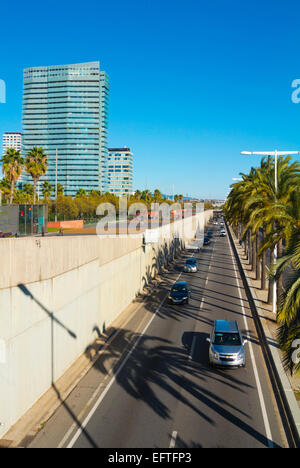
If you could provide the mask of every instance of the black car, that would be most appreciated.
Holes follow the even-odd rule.
[[[204,240],[203,245],[209,245],[211,241],[209,237],[204,237]]]
[[[175,304],[179,304],[188,303],[190,298],[191,297],[189,288],[187,282],[181,281],[183,282],[176,282],[172,287],[170,291],[169,298],[168,298],[170,303]]]

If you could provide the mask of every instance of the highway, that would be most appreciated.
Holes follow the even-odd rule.
[[[282,448],[288,447],[251,313],[238,271],[228,237],[218,237],[219,227],[209,228],[215,232],[211,244],[197,254],[199,269],[197,273],[183,273],[183,266],[187,253],[179,258],[164,277],[162,286],[154,292],[150,300],[144,302],[122,328],[115,331],[115,335],[94,366],[70,396],[32,441],[31,447],[108,448]],[[246,345],[247,363],[245,368],[227,370],[210,368],[208,364],[208,344],[206,340],[216,319],[237,320],[242,333],[250,341]],[[166,299],[169,288],[177,278],[188,281],[192,292],[190,303],[186,305],[169,305]]]

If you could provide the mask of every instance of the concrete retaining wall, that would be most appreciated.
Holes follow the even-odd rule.
[[[175,252],[189,239],[184,238],[180,241],[174,237],[174,232],[180,228],[180,222],[171,224],[171,237],[167,238],[168,228],[159,228],[159,243],[143,245],[142,236],[115,239],[92,236],[54,237],[13,239],[0,239],[0,386],[1,390],[0,407],[0,438],[4,435],[9,429],[34,403],[68,368],[86,349],[96,339],[98,331],[109,325],[173,256]],[[199,231],[199,226],[208,220],[213,212],[204,212],[192,218],[194,232]]]

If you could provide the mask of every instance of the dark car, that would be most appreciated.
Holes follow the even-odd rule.
[[[176,282],[172,287],[168,298],[170,303],[177,304],[188,303],[190,298],[191,297],[189,288],[187,282]]]
[[[213,236],[213,232],[212,231],[208,231],[207,233],[207,237],[212,238]]]
[[[209,237],[204,237],[204,240],[203,245],[209,245],[211,241]]]
[[[184,270],[186,272],[197,272],[198,268],[197,258],[188,258],[185,263]]]

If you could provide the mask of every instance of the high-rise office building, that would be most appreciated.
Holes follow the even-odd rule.
[[[23,95],[23,146],[25,156],[33,146],[42,147],[47,155],[49,164],[47,173],[40,181],[47,180],[54,185],[56,181],[64,187],[66,195],[75,195],[80,188],[87,190],[104,190],[105,182],[105,169],[108,155],[107,144],[107,128],[109,81],[107,74],[100,70],[99,61],[80,64],[29,68],[24,70]],[[22,177],[22,182],[27,182],[26,175]]]
[[[107,190],[112,193],[118,196],[129,195],[133,193],[133,154],[129,148],[123,147],[125,148],[109,148],[108,151],[109,153],[107,167],[107,179],[108,183]]]
[[[5,132],[3,135],[3,146],[2,144],[3,150],[3,154],[5,154],[7,149],[11,148],[16,150],[17,151],[22,151],[22,134],[17,132]]]

